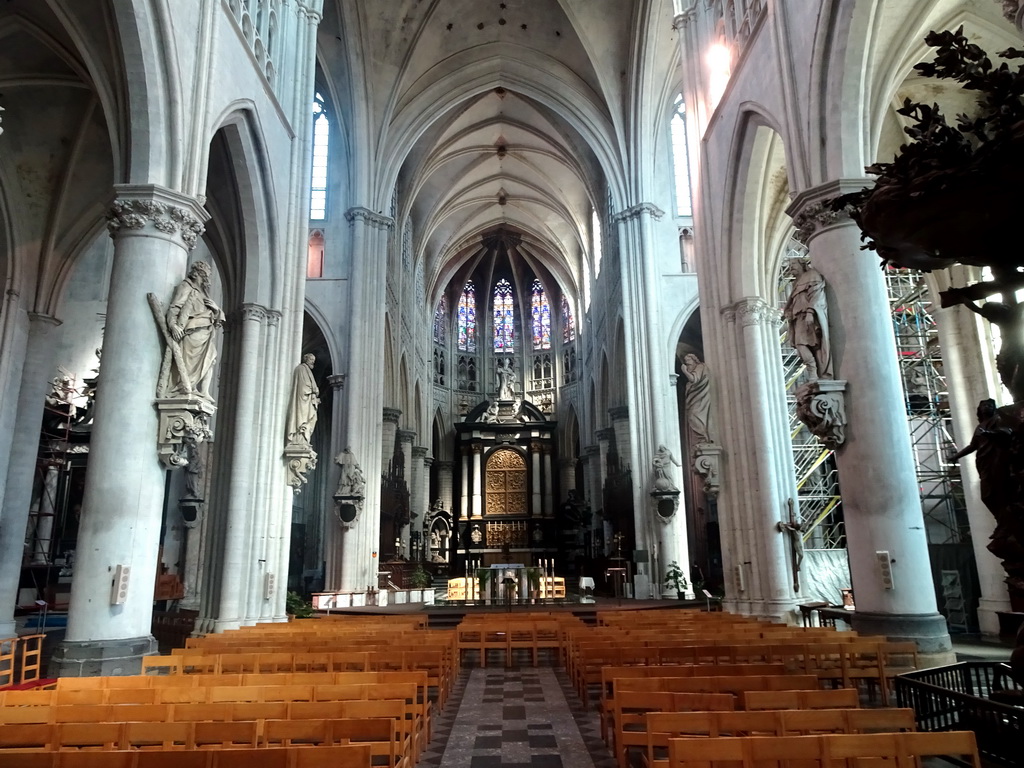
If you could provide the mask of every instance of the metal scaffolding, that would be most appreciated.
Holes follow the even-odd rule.
[[[959,467],[949,462],[948,457],[954,450],[949,400],[937,327],[932,313],[933,307],[923,273],[889,266],[885,271],[898,356],[904,387],[904,404],[909,427],[928,540],[932,544],[953,544],[963,542],[970,533]]]

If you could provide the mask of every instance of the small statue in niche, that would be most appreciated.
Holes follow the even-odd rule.
[[[211,267],[206,262],[194,262],[187,276],[175,289],[165,314],[156,296],[149,293],[148,298],[167,346],[158,384],[157,397],[168,398],[196,396],[212,402],[209,390],[217,357],[215,332],[224,324],[224,313],[210,296]]]
[[[515,398],[516,390],[518,383],[518,376],[515,370],[514,360],[510,357],[505,360],[504,366],[499,365],[496,371],[499,381],[499,388],[498,401],[513,401]]]
[[[313,374],[313,368],[316,359],[313,354],[309,353],[302,356],[302,361],[295,369],[293,375],[291,397],[286,426],[287,445],[309,445],[317,420],[318,414],[317,410],[320,403],[319,390]]]
[[[664,444],[660,444],[653,457],[654,481],[655,489],[659,491],[679,491],[678,487],[673,479],[669,475],[672,465],[681,466],[680,462],[676,460],[670,450]]]
[[[828,311],[824,277],[812,267],[807,259],[795,258],[788,261],[787,270],[794,278],[790,295],[783,309],[783,315],[789,324],[788,340],[806,366],[810,379],[832,379],[833,375],[828,326]]]
[[[682,374],[686,377],[687,381],[685,392],[685,411],[688,424],[698,439],[698,444],[712,443],[710,423],[711,395],[711,381],[706,364],[700,360],[696,354],[689,353],[683,356]]]

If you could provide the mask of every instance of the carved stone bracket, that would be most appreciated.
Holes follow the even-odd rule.
[[[343,528],[352,528],[356,523],[363,508],[366,481],[361,469],[350,449],[347,448],[334,459],[341,469],[341,474],[338,487],[333,496],[335,503],[334,511]]]
[[[613,215],[612,218],[613,223],[617,223],[635,218],[639,218],[644,215],[648,215],[656,221],[661,219],[665,214],[662,210],[652,203],[645,202],[630,207]]]
[[[179,510],[182,516],[182,520],[183,524],[186,529],[193,529],[198,527],[202,522],[205,509],[205,503],[202,499],[183,498],[179,500]]]
[[[717,496],[720,490],[720,475],[722,448],[718,445],[711,443],[701,443],[693,452],[694,470],[704,478],[703,490],[706,496],[713,498]]]
[[[847,419],[845,408],[845,399],[846,381],[823,379],[806,383],[796,391],[796,412],[798,417],[828,450],[837,450],[845,441],[845,430]]]
[[[188,462],[186,447],[188,443],[196,444],[212,439],[213,435],[209,427],[209,419],[217,409],[212,403],[204,399],[196,398],[173,398],[169,399],[157,399],[154,404],[158,412],[158,456],[165,469],[172,469],[186,466]]]
[[[653,503],[655,516],[661,523],[668,524],[674,516],[678,508],[680,491],[676,490],[655,490],[650,493]]]
[[[283,456],[288,472],[287,484],[294,488],[297,494],[300,490],[302,485],[307,482],[307,474],[317,467],[317,454],[308,444],[298,443],[291,443],[285,448]]]
[[[362,207],[355,207],[348,210],[345,214],[347,220],[351,225],[358,221],[375,228],[389,231],[393,229],[395,225],[394,219],[391,218]]]

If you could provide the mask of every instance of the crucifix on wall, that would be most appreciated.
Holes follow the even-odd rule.
[[[787,499],[788,519],[777,522],[777,529],[781,532],[788,534],[792,558],[793,580],[793,588],[795,592],[800,592],[800,580],[799,576],[804,556],[804,535],[806,527],[797,520],[794,510],[794,504],[793,499]]]

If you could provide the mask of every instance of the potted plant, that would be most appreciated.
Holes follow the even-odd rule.
[[[315,614],[312,604],[305,600],[297,593],[293,591],[288,591],[286,598],[286,612],[289,617],[300,619],[313,617]]]
[[[679,565],[676,561],[672,561],[666,571],[665,577],[666,583],[672,584],[676,591],[678,599],[685,599],[685,591],[689,585],[685,575]]]
[[[475,571],[479,589],[479,595],[478,597],[481,602],[486,602],[487,596],[487,585],[491,575],[491,570],[482,568]]]
[[[530,594],[530,599],[535,600],[539,597],[541,578],[541,569],[537,567],[531,567],[526,569],[526,575],[528,582],[528,587]]]

